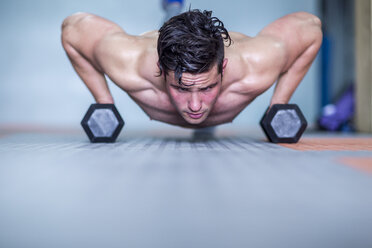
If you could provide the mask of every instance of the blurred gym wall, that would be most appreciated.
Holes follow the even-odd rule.
[[[88,107],[93,102],[93,98],[75,73],[63,50],[60,40],[60,27],[64,18],[73,13],[80,11],[89,12],[102,16],[119,24],[130,34],[139,34],[148,30],[158,29],[164,16],[160,0],[134,1],[120,0],[108,0],[104,1],[90,0],[36,0],[32,1],[22,0],[1,0],[0,5],[0,28],[1,32],[0,47],[0,124],[27,124],[49,126],[78,127],[80,122]],[[305,1],[289,0],[278,1],[274,0],[251,1],[247,0],[216,1],[200,0],[188,0],[185,4],[185,9],[189,7],[212,10],[225,24],[228,30],[241,32],[251,36],[256,35],[265,25],[286,14],[297,11],[305,11],[319,15],[318,0]],[[317,58],[298,89],[290,101],[299,104],[310,124],[315,122],[319,106],[319,96],[318,92],[319,78],[319,59]],[[108,82],[118,109],[126,121],[126,129],[132,129],[169,128],[169,125],[150,120],[134,102],[122,91],[117,88],[113,83]],[[238,116],[232,124],[226,124],[221,128],[240,128],[257,126],[262,114],[269,104],[273,88],[259,97]]]

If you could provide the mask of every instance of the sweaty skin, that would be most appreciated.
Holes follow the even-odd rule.
[[[230,47],[225,47],[225,56],[222,75],[218,74],[216,65],[207,72],[198,74],[182,73],[182,82],[186,85],[180,85],[175,80],[172,71],[165,77],[159,76],[157,45],[158,31],[152,31],[136,36],[127,34],[123,29],[116,24],[98,16],[86,13],[77,13],[66,18],[62,25],[62,44],[75,70],[88,88],[98,103],[114,103],[105,78],[105,74],[118,86],[125,91],[141,108],[152,119],[179,126],[196,128],[212,126],[230,122],[248,105],[257,97],[277,82],[270,104],[287,103],[310,67],[320,47],[322,41],[321,22],[316,16],[305,12],[298,12],[284,16],[268,25],[253,38],[237,32],[229,32],[233,42]]]

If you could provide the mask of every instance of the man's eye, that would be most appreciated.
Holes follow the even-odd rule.
[[[203,91],[207,91],[213,88],[213,86],[210,86],[208,87],[200,89]]]
[[[179,92],[186,92],[189,90],[187,88],[183,88],[179,87],[177,88]]]

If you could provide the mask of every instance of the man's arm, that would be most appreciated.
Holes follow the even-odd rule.
[[[285,56],[285,60],[272,97],[270,105],[281,103],[288,103],[293,93],[309,69],[318,52],[322,42],[321,22],[318,17],[306,12],[297,12],[279,19],[262,30],[259,35],[264,36],[268,36],[278,40],[283,46]]]
[[[82,80],[86,85],[94,97],[97,103],[114,103],[105,78],[104,73],[95,55],[95,51],[98,44],[107,34],[115,32],[123,32],[123,30],[117,25],[109,21],[94,15],[86,13],[77,13],[66,18],[62,25],[62,44],[75,70]]]

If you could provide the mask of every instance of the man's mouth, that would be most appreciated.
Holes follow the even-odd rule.
[[[194,114],[190,113],[187,113],[190,118],[195,119],[199,119],[205,114],[203,113]]]

